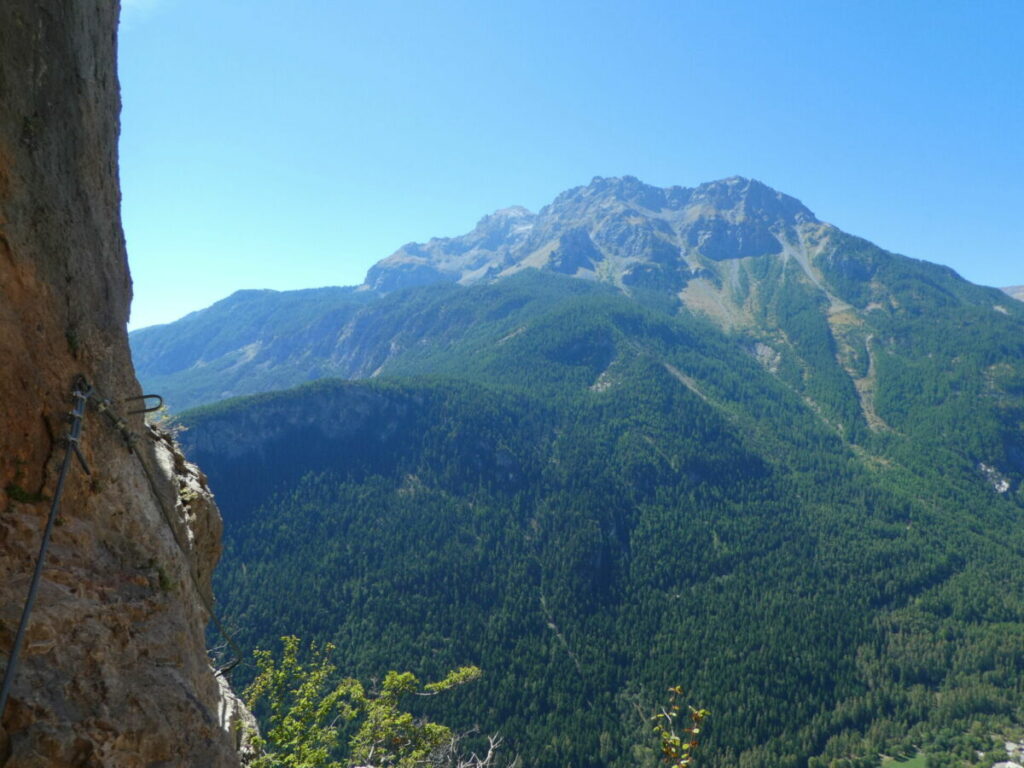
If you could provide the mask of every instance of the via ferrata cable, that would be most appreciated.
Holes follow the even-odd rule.
[[[73,454],[77,458],[86,474],[91,474],[79,448],[79,444],[87,402],[92,393],[92,389],[83,378],[76,379],[73,393],[74,405],[70,415],[71,425],[69,434],[66,440],[67,445],[59,476],[26,601],[23,610],[12,650],[9,656],[0,693],[0,720],[3,717],[30,617],[33,609],[54,524],[58,514],[63,490]]]

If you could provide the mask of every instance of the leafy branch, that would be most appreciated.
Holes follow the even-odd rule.
[[[678,730],[678,720],[683,707],[677,702],[684,692],[680,685],[667,689],[671,695],[667,707],[650,718],[654,723],[653,731],[660,737],[663,762],[671,768],[687,768],[692,765],[693,759],[692,752],[699,744],[696,736],[701,732],[704,719],[711,714],[706,710],[687,705],[690,726]]]
[[[244,694],[250,708],[260,704],[268,711],[266,735],[252,734],[252,743],[258,755],[251,768],[342,768],[344,764],[332,758],[339,746],[341,725],[362,718],[349,743],[345,765],[375,766],[379,768],[414,768],[439,761],[440,757],[453,758],[453,747],[459,740],[447,726],[420,719],[400,708],[404,697],[411,694],[435,695],[478,679],[482,671],[471,665],[451,671],[443,680],[422,686],[413,673],[388,671],[379,690],[368,692],[358,680],[347,678],[336,683],[336,668],[331,659],[334,645],[310,646],[308,663],[299,659],[300,640],[295,636],[282,637],[283,651],[279,661],[270,651],[255,651],[258,674]]]

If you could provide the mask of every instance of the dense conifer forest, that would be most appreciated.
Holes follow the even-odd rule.
[[[888,756],[927,755],[928,766],[992,764],[996,737],[1020,734],[1024,672],[1024,442],[1024,309],[999,293],[967,284],[945,269],[897,257],[850,237],[839,255],[818,265],[842,311],[784,261],[750,261],[747,290],[757,327],[730,331],[663,299],[533,270],[479,286],[436,285],[400,290],[361,309],[381,341],[403,349],[373,381],[324,380],[292,390],[220,402],[184,414],[182,441],[208,474],[225,517],[225,551],[216,586],[226,621],[245,647],[273,647],[285,633],[337,645],[339,668],[367,680],[401,668],[433,680],[462,664],[478,664],[484,677],[457,697],[424,703],[424,712],[449,725],[501,732],[527,766],[649,766],[657,761],[647,719],[668,686],[683,683],[692,702],[713,711],[700,759],[707,766],[874,766]]]

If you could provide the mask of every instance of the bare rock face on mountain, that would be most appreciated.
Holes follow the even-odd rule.
[[[116,3],[51,0],[7,0],[0,5],[0,361],[0,668],[6,670],[65,448],[72,386],[81,375],[124,413],[139,405],[123,402],[140,394],[131,363],[126,332],[131,289],[120,219],[116,145],[119,126],[119,96],[115,65]],[[211,671],[204,642],[211,573],[220,553],[220,517],[200,473],[186,462],[167,437],[146,429],[140,415],[127,416],[126,430],[118,430],[91,401],[86,412],[81,448],[92,474],[72,466],[41,585],[0,732],[0,766],[65,766],[238,765],[239,708],[229,688]],[[131,450],[125,433],[137,436]]]
[[[1024,301],[1024,286],[1012,286],[1001,289],[1009,295],[1019,300]]]
[[[565,191],[536,215],[520,207],[506,208],[483,218],[472,232],[457,238],[435,238],[424,244],[409,243],[369,270],[365,286],[381,292],[436,282],[458,282],[464,285],[505,276],[532,267],[615,284],[626,290],[639,286],[677,293],[692,279],[721,271],[716,262],[779,254],[821,226],[812,213],[797,200],[750,179],[735,177],[690,188],[679,187],[657,188],[629,176],[618,178],[594,178],[590,184]]]

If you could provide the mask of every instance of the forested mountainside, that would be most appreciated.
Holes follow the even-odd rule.
[[[1021,424],[1024,402],[1024,309],[1003,294],[966,283],[944,268],[896,257],[850,238],[850,249],[819,260],[818,286],[795,259],[773,261],[748,283],[749,313],[759,324],[730,330],[667,301],[639,301],[616,286],[535,270],[473,285],[437,284],[393,292],[367,305],[367,335],[352,345],[381,376],[373,382],[329,382],[222,403],[185,414],[187,450],[207,471],[226,519],[226,551],[217,586],[226,614],[245,644],[268,646],[285,632],[338,643],[342,669],[367,678],[395,666],[429,676],[466,662],[482,665],[486,677],[457,700],[429,702],[441,721],[502,731],[529,766],[654,765],[644,714],[678,681],[714,713],[703,759],[709,765],[794,766],[925,750],[934,765],[961,765],[1019,726],[1024,639]]]

